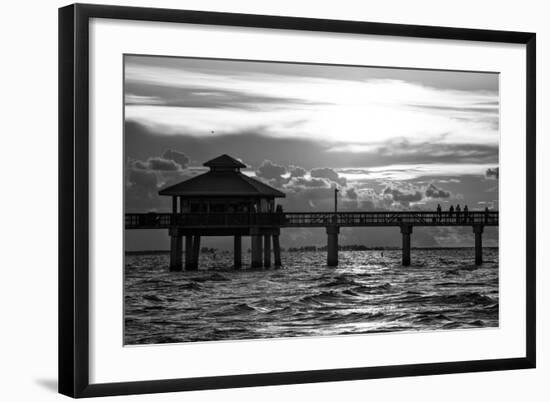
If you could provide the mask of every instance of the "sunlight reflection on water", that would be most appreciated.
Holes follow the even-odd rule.
[[[498,249],[484,249],[485,263],[479,267],[473,265],[473,249],[440,249],[436,250],[414,250],[412,267],[401,267],[401,251],[340,251],[339,267],[327,267],[325,252],[303,252],[283,253],[283,268],[264,270],[232,270],[232,256],[230,252],[202,253],[200,263],[201,270],[194,272],[168,272],[168,255],[126,255],[125,280],[125,344],[138,344],[348,334],[413,330],[434,330],[498,326],[499,311],[498,296]],[[245,267],[249,256],[245,252],[243,263]]]

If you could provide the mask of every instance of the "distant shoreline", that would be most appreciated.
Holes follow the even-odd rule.
[[[401,250],[401,247],[369,247],[358,245],[344,245],[339,247],[339,251],[396,251]],[[169,255],[170,250],[138,250],[130,251],[126,250],[124,255]],[[284,249],[282,251],[291,253],[296,252],[322,252],[326,251],[326,246],[319,247],[313,246],[304,246],[306,247]],[[474,249],[474,246],[460,246],[456,247],[410,247],[414,250],[451,250]],[[201,253],[214,253],[212,252],[221,253],[231,253],[231,251],[220,249],[210,248],[207,250],[201,250]],[[483,249],[498,249],[498,246],[484,246]]]

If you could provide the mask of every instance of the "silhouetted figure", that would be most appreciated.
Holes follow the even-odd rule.
[[[283,224],[284,222],[283,208],[282,205],[278,204],[277,204],[276,208],[277,220],[279,224]]]
[[[454,211],[454,207],[451,205],[449,209],[449,216],[451,220],[453,217]]]
[[[441,206],[439,203],[437,206],[437,213],[438,221],[441,221],[441,217],[442,211]]]
[[[469,211],[467,205],[465,205],[464,208],[463,213],[464,211],[464,219],[467,223],[468,222],[469,216]]]
[[[459,204],[457,204],[456,209],[456,222],[459,223],[460,221],[460,219],[461,209]]]

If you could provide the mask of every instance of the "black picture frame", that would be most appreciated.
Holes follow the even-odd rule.
[[[534,368],[536,363],[535,273],[536,269],[535,253],[536,219],[535,197],[536,79],[536,35],[531,33],[334,20],[164,9],[76,4],[59,9],[59,286],[59,392],[72,397],[86,397],[212,389],[395,377]],[[96,18],[231,26],[410,37],[524,44],[526,48],[526,180],[526,299],[525,356],[499,359],[320,370],[157,380],[129,382],[89,384],[89,265],[89,240],[88,236],[89,220],[89,160],[88,125],[89,79],[88,72],[89,50],[89,20]]]

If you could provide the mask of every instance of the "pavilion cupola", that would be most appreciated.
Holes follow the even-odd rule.
[[[240,168],[246,168],[247,166],[238,160],[226,154],[220,156],[208,161],[202,165],[206,167],[209,167],[211,172],[228,172],[226,171],[240,172]]]

